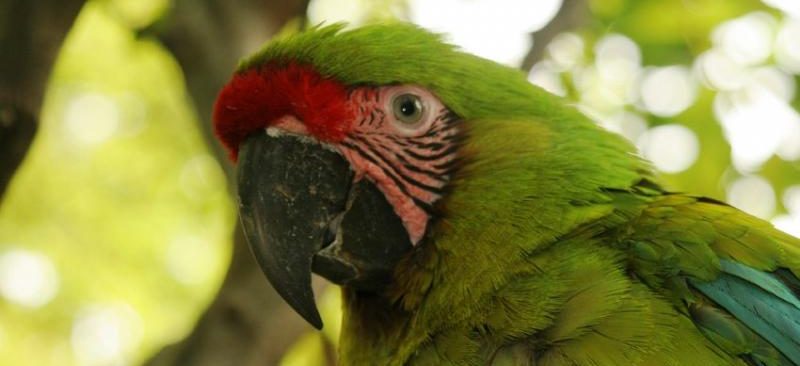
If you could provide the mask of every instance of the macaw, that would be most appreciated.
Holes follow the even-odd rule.
[[[322,328],[310,283],[312,271],[343,287],[343,319],[338,355],[341,365],[800,365],[800,241],[763,221],[714,199],[663,189],[652,168],[627,140],[596,125],[563,99],[529,83],[521,72],[464,52],[417,26],[394,22],[346,30],[342,24],[320,26],[273,41],[243,61],[218,96],[213,114],[215,132],[236,163],[240,219],[253,254],[273,287],[309,324]]]

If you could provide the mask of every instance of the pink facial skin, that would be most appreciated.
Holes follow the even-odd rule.
[[[247,136],[260,130],[272,134],[284,132],[309,137],[341,153],[355,172],[355,180],[369,179],[382,191],[407,230],[412,243],[417,245],[424,236],[433,213],[434,204],[440,199],[456,164],[460,137],[459,119],[433,94],[421,86],[407,85],[346,87],[339,82],[322,76],[309,67],[293,64],[280,66],[268,65],[236,74],[220,93],[214,111],[215,131],[236,161],[239,145]],[[395,101],[401,96],[414,98],[421,113],[410,120],[399,114]]]
[[[458,126],[449,110],[432,94],[421,87],[402,85],[373,88],[357,89],[350,93],[350,102],[358,111],[351,130],[343,141],[335,144],[355,170],[357,179],[367,177],[378,186],[403,222],[413,243],[417,244],[424,235],[431,216],[431,208],[441,195],[450,178],[451,170],[456,158]],[[393,99],[404,94],[412,94],[418,96],[422,106],[422,115],[418,122],[410,124],[397,118],[392,108]]]

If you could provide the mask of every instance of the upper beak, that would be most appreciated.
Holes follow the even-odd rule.
[[[307,138],[290,135],[271,136],[265,133],[250,136],[239,148],[238,181],[240,218],[246,237],[256,259],[271,284],[290,306],[316,328],[322,328],[322,321],[315,304],[311,284],[311,270],[336,283],[370,291],[379,290],[389,282],[395,265],[412,247],[407,232],[382,193],[366,179],[353,184],[354,174],[346,160],[337,152]]]

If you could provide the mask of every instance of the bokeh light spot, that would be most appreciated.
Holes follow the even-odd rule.
[[[596,59],[594,65],[576,70],[575,75],[575,85],[580,92],[581,103],[588,106],[597,111],[608,114],[616,113],[626,104],[632,103],[638,95],[638,82],[641,71],[641,58],[639,47],[630,38],[617,34],[609,34],[600,39],[595,46]]]
[[[778,215],[771,221],[774,226],[780,230],[795,237],[800,238],[800,215]]]
[[[508,31],[519,33],[529,33],[541,29],[555,16],[562,4],[562,0],[521,1],[515,0],[441,0],[437,1],[419,0],[408,0],[411,21],[427,28],[452,29],[481,28],[487,29],[501,27]]]
[[[599,73],[607,79],[622,78],[637,74],[640,67],[641,59],[641,55],[639,47],[634,41],[627,37],[619,34],[609,34],[600,39],[595,46],[596,64]]]
[[[752,74],[752,82],[770,92],[777,97],[787,102],[791,102],[795,96],[796,86],[794,79],[789,75],[774,67],[768,66],[764,66],[754,70]]]
[[[795,161],[800,159],[800,120],[799,120],[789,124],[783,136],[783,140],[775,153],[782,159],[788,161]]]
[[[782,202],[784,206],[790,214],[800,216],[800,185],[794,185],[785,189]]]
[[[529,73],[528,80],[532,83],[539,86],[552,93],[561,96],[566,96],[566,89],[558,73],[550,67],[549,62],[543,61],[533,66]]]
[[[596,43],[595,48],[596,59],[601,63],[617,60],[625,60],[632,64],[640,64],[641,60],[641,53],[637,44],[628,37],[620,34],[611,33],[605,36]]]
[[[328,0],[313,0],[308,3],[307,14],[310,24],[345,22],[350,26],[358,26],[366,21],[367,11],[371,7],[362,0],[338,0],[334,1]]]
[[[776,205],[775,191],[769,181],[760,176],[752,175],[739,178],[732,182],[727,188],[727,201],[732,205],[746,212],[763,219],[768,219],[773,215]]]
[[[28,250],[14,249],[0,255],[0,294],[9,301],[22,306],[32,308],[38,308],[50,302],[57,294],[59,287],[59,277],[55,267],[49,258],[42,254]]]
[[[561,5],[561,0],[526,1],[506,0],[497,1],[483,0],[440,0],[436,1],[412,0],[408,2],[410,20],[432,31],[445,34],[447,40],[459,46],[468,52],[502,63],[515,66],[520,63],[532,45],[530,33],[539,29],[545,25],[554,17]]]
[[[64,119],[65,126],[70,136],[77,142],[81,144],[90,145],[98,144],[104,142],[113,136],[117,132],[120,122],[120,112],[117,104],[110,97],[97,93],[85,93],[73,97],[67,104]]]
[[[611,131],[619,134],[625,137],[630,141],[634,143],[647,131],[648,125],[645,119],[640,115],[634,112],[626,111],[622,111],[608,116],[596,114],[589,110],[580,109],[586,114],[595,120],[601,126]]]
[[[733,164],[737,170],[744,173],[756,171],[761,165],[781,148],[784,142],[794,138],[791,132],[800,122],[800,115],[783,100],[765,88],[755,85],[738,92],[721,93],[716,96],[714,102],[714,112],[717,118],[721,123],[726,137],[731,144]]]
[[[688,68],[680,66],[668,66],[670,67],[653,68],[646,71],[641,84],[641,98],[645,108],[653,114],[658,116],[669,117],[676,115],[690,106],[696,100],[697,90],[695,82]]]
[[[525,33],[510,32],[506,32],[497,28],[487,29],[472,28],[454,32],[448,32],[449,40],[462,48],[466,51],[491,60],[508,65],[513,66],[520,64],[522,60],[532,45],[532,40],[529,34]],[[498,43],[497,39],[504,40]]]
[[[677,173],[688,169],[697,159],[699,152],[699,142],[694,132],[684,126],[676,124],[669,124],[655,127],[647,131],[639,138],[637,144],[645,158],[651,160],[659,170],[669,173]]]
[[[92,366],[120,365],[129,364],[132,353],[139,345],[142,335],[142,323],[138,314],[128,304],[94,304],[83,307],[78,313],[72,327],[71,340],[73,351],[77,360],[83,365]]]
[[[547,56],[552,62],[553,68],[559,71],[564,71],[569,70],[583,63],[584,59],[584,51],[585,45],[583,39],[576,34],[567,32],[558,35],[547,45]]]
[[[787,71],[797,74],[800,73],[800,19],[786,19],[778,32],[775,42],[775,57],[777,64]],[[800,1],[794,0],[788,0],[791,1],[800,6]]]
[[[710,88],[720,90],[733,90],[741,88],[746,83],[747,79],[748,71],[746,67],[733,61],[730,57],[720,50],[712,49],[698,56],[695,62],[695,69],[699,75],[700,79]]]
[[[713,31],[712,38],[716,46],[724,52],[735,62],[745,65],[752,65],[760,63],[767,59],[772,51],[772,43],[775,20],[771,15],[765,12],[757,11],[721,24]]]
[[[766,4],[779,9],[784,12],[794,17],[800,18],[800,1],[794,0],[763,0]]]

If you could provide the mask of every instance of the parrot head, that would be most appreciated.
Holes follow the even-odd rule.
[[[460,119],[423,83],[384,71],[390,82],[365,82],[353,80],[322,65],[337,62],[320,55],[318,60],[308,58],[309,53],[341,41],[336,36],[339,25],[306,32],[307,46],[297,40],[269,45],[261,55],[247,61],[220,92],[214,111],[215,131],[237,165],[241,221],[252,250],[270,282],[291,306],[315,327],[322,327],[310,287],[311,270],[338,284],[365,290],[378,290],[391,280],[393,268],[399,259],[422,241],[458,162],[458,154],[462,133]],[[362,37],[361,46],[367,47],[391,41],[371,38],[391,35],[379,32],[371,37]],[[410,27],[402,27],[397,30],[414,32],[416,37],[427,34]],[[358,52],[358,44],[350,44],[350,52]],[[358,55],[351,59],[338,62],[356,62]]]
[[[514,167],[515,152],[523,159],[541,153],[544,142],[555,147],[556,139],[531,140],[506,150],[502,156],[512,156],[504,162],[491,162],[485,149],[469,148],[474,135],[481,135],[485,146],[501,145],[516,138],[507,129],[482,120],[530,120],[531,116],[546,116],[548,121],[562,121],[560,128],[571,128],[570,120],[579,120],[577,132],[590,126],[575,112],[562,112],[561,99],[529,84],[521,72],[463,52],[444,42],[436,35],[409,24],[378,24],[345,31],[340,24],[316,28],[268,43],[261,51],[243,61],[218,96],[213,114],[215,133],[238,165],[237,174],[240,218],[247,240],[262,270],[278,293],[304,318],[319,329],[322,325],[310,285],[312,271],[335,283],[363,291],[379,292],[398,277],[397,264],[426,244],[448,215],[450,195],[470,190],[458,187],[458,176],[481,171],[494,163],[494,174],[503,172],[503,166]],[[525,185],[521,175],[507,174],[497,180],[471,181],[470,201],[482,200],[480,189],[497,184],[500,192],[494,191],[496,207],[505,209],[502,197],[515,195],[516,188],[500,188],[503,183]],[[459,215],[479,218],[492,215],[491,207],[484,205],[473,213],[468,205],[459,205]],[[570,177],[563,174],[553,177],[553,185],[569,183]],[[554,134],[543,129],[539,137]],[[535,159],[550,162],[544,154]],[[554,194],[539,190],[544,198]],[[542,203],[542,212],[553,206]],[[575,166],[587,162],[578,157]]]
[[[282,65],[267,65],[236,75],[220,95],[216,110],[218,133],[239,163],[238,178],[241,219],[251,247],[272,284],[294,308],[314,325],[320,326],[310,287],[311,269],[337,283],[367,290],[377,290],[390,279],[395,262],[422,239],[456,164],[460,132],[457,117],[426,89],[415,85],[369,86],[350,87],[321,75],[310,66],[289,63]]]

